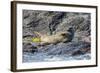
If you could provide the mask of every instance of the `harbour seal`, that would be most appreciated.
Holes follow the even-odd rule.
[[[34,33],[40,36],[41,44],[44,44],[42,45],[47,44],[56,44],[62,42],[66,43],[67,42],[71,42],[74,36],[74,31],[72,27],[70,27],[67,31],[61,32],[57,32],[57,33],[53,35],[49,35],[38,33],[40,32],[36,32]]]

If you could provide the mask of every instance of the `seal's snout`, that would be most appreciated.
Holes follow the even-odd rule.
[[[73,31],[74,31],[73,27],[71,27],[66,31],[70,31],[68,32]]]
[[[61,36],[66,37],[68,35],[65,33],[61,33]]]

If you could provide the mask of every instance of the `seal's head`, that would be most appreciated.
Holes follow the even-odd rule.
[[[66,31],[70,32],[74,32],[74,31],[73,27],[68,27],[70,28]]]

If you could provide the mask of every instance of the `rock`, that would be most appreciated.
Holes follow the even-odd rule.
[[[71,42],[67,43],[60,43],[56,45],[51,45],[43,46],[40,50],[38,47],[38,51],[39,51],[48,55],[73,55],[71,56],[76,55],[81,55],[87,53],[91,53],[89,52],[90,50],[90,44],[85,42]]]
[[[38,51],[37,47],[32,45],[33,44],[28,43],[24,43],[23,46],[23,52],[32,52],[33,53]]]
[[[46,54],[47,55],[70,55],[70,56],[86,54],[87,53],[92,53],[90,52],[91,48],[91,26],[90,28],[91,24],[90,22],[91,20],[90,15],[89,13],[85,13],[69,12],[63,12],[45,11],[29,10],[23,10],[23,39],[30,37],[28,38],[36,37],[37,35],[33,32],[35,31],[39,32],[43,34],[47,34],[49,35],[56,34],[58,32],[64,31],[68,30],[69,27],[73,27],[75,32],[74,37],[71,42],[63,43],[61,42],[55,45],[54,44],[50,44],[45,46],[38,46],[38,45],[31,42],[23,42],[23,51],[26,52],[35,52],[39,53],[41,52]]]
[[[81,55],[86,54],[79,50],[77,51],[72,53],[72,56]]]

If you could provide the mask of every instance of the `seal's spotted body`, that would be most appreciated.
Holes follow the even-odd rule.
[[[40,36],[41,44],[56,44],[62,42],[69,42],[73,39],[74,35],[74,31],[73,28],[69,28],[67,31],[63,32],[58,32],[54,35],[44,35],[37,32],[34,32]]]

